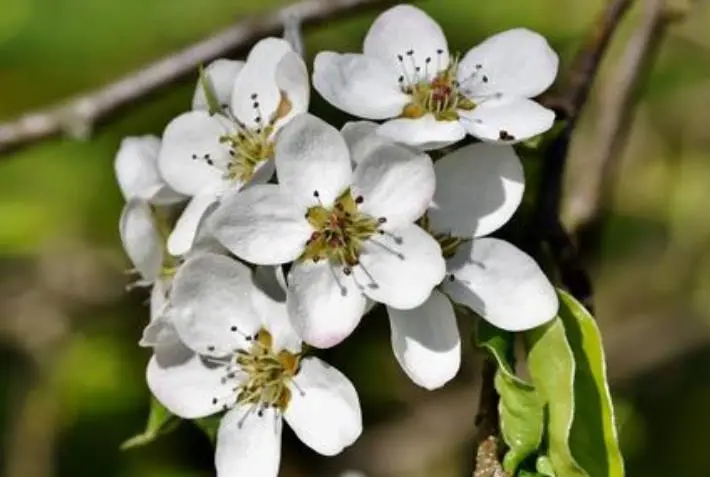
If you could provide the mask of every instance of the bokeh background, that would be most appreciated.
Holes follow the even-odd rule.
[[[145,290],[125,291],[128,264],[121,249],[116,227],[123,202],[113,176],[113,157],[122,136],[160,132],[171,118],[189,107],[195,76],[115,115],[86,142],[57,138],[0,156],[0,475],[11,477],[173,477],[213,475],[210,442],[188,422],[150,446],[121,453],[119,445],[144,427],[149,401],[143,373],[150,353],[136,345],[148,315]],[[670,28],[648,78],[637,91],[638,107],[627,123],[630,132],[612,188],[612,208],[604,218],[601,236],[584,248],[595,283],[598,319],[608,347],[609,370],[629,476],[653,477],[710,475],[710,409],[710,99],[710,7],[698,1],[687,17]],[[99,85],[230,24],[248,14],[284,5],[284,1],[208,0],[0,0],[0,121]],[[364,469],[372,476],[470,476],[478,359],[468,350],[458,379],[441,391],[426,392],[409,383],[391,355],[386,318],[370,315],[346,344],[323,354],[351,378],[360,391],[367,427],[358,445],[336,459],[324,459],[308,451],[287,431],[282,476],[332,476],[346,468]],[[432,0],[417,3],[442,23],[454,51],[464,51],[491,33],[523,25],[543,33],[568,64],[604,0],[507,0],[503,2]],[[567,182],[567,212],[573,213],[574,191],[584,186],[589,156],[594,154],[620,56],[641,15],[636,6],[617,35],[575,137]],[[309,56],[322,49],[357,51],[375,12],[358,14],[306,32]],[[339,122],[345,121],[314,94],[313,110]],[[540,168],[539,159],[529,157],[526,166],[532,175]],[[464,334],[471,333],[471,323],[460,323]]]

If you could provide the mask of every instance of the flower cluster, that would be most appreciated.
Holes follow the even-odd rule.
[[[319,53],[314,61],[313,86],[326,100],[346,112],[372,121],[349,122],[340,130],[308,113],[310,82],[304,61],[285,40],[269,37],[255,44],[245,61],[216,60],[202,72],[190,110],[170,121],[161,138],[150,136],[125,138],[114,162],[119,184],[127,202],[120,220],[120,233],[127,253],[140,277],[136,284],[151,287],[151,318],[140,344],[154,350],[147,371],[147,383],[156,398],[175,415],[191,420],[222,412],[216,451],[217,475],[275,476],[279,471],[281,422],[285,420],[304,443],[323,455],[335,455],[354,442],[363,430],[359,399],[353,384],[341,373],[307,352],[308,347],[329,348],[348,338],[372,305],[383,303],[389,316],[393,351],[404,372],[419,386],[434,390],[452,379],[459,369],[461,343],[453,304],[464,305],[499,328],[515,331],[533,328],[555,317],[558,304],[554,289],[535,262],[511,243],[487,236],[509,221],[523,198],[524,176],[520,160],[509,143],[524,140],[550,129],[554,114],[530,99],[547,88],[556,76],[557,57],[540,35],[520,28],[495,35],[461,56],[450,53],[441,28],[420,9],[403,4],[381,14],[367,33],[362,54]],[[460,141],[467,133],[481,140],[448,153],[438,152],[435,163],[428,152]]]

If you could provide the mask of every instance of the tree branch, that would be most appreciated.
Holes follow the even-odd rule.
[[[169,55],[140,70],[131,73],[113,82],[45,109],[30,112],[12,121],[0,124],[0,153],[63,133],[75,138],[86,138],[96,124],[121,108],[139,100],[182,77],[195,73],[199,65],[254,43],[258,38],[279,33],[286,19],[295,18],[307,24],[320,23],[362,8],[391,3],[393,0],[305,0],[266,14],[250,17],[208,38],[200,41],[182,50]]]
[[[641,20],[632,35],[609,81],[602,86],[600,94],[600,116],[596,122],[596,128],[593,142],[595,146],[594,151],[585,156],[584,180],[576,184],[564,206],[566,222],[580,244],[584,249],[586,242],[595,243],[598,239],[602,220],[608,208],[608,203],[614,178],[619,164],[619,159],[627,138],[638,98],[636,94],[646,81],[658,55],[659,49],[668,27],[673,21],[682,17],[681,12],[672,12],[669,8],[667,0],[646,0]]]
[[[563,177],[570,144],[579,116],[585,105],[591,88],[611,39],[632,3],[632,0],[611,0],[596,22],[572,64],[566,76],[566,85],[558,96],[549,96],[543,99],[544,104],[556,110],[559,119],[566,121],[562,130],[545,149],[544,161],[539,188],[539,195],[531,229],[535,235],[530,252],[539,258],[545,246],[553,258],[563,285],[590,310],[593,308],[591,281],[582,263],[576,246],[562,224],[560,218],[560,211]]]

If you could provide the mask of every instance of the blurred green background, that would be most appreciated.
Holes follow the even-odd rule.
[[[148,315],[145,290],[125,291],[127,262],[120,247],[116,226],[123,202],[113,176],[113,157],[122,136],[160,132],[172,117],[188,108],[195,80],[194,76],[122,111],[99,128],[87,143],[58,138],[0,157],[0,475],[11,477],[144,477],[211,476],[212,451],[206,437],[187,423],[153,445],[120,453],[119,444],[142,429],[149,408],[143,372],[150,353],[136,345]],[[605,221],[601,241],[587,252],[594,278],[599,322],[605,335],[622,442],[630,477],[709,476],[710,418],[710,192],[710,7],[699,1],[686,19],[669,30],[652,73],[642,87],[613,193],[613,208]],[[282,1],[208,0],[0,0],[0,121],[99,85],[234,22],[242,16],[287,3]],[[432,393],[415,388],[400,371],[390,351],[388,326],[383,316],[370,316],[346,344],[323,354],[349,376],[360,390],[367,426],[360,443],[336,459],[319,458],[286,433],[282,471],[283,476],[331,476],[346,468],[364,469],[372,476],[470,476],[477,359],[469,349],[456,383]],[[444,26],[453,51],[463,51],[492,33],[521,25],[545,34],[567,64],[604,2],[600,0],[507,0],[503,2],[432,0],[418,3]],[[571,195],[584,184],[587,155],[593,152],[604,111],[604,92],[613,91],[617,60],[640,14],[634,9],[618,34],[575,138],[567,185]],[[356,51],[375,11],[307,30],[309,55],[323,49]],[[314,95],[313,110],[337,121],[345,120]],[[540,168],[535,158],[528,159],[530,172]],[[471,323],[461,323],[463,334],[470,333]]]

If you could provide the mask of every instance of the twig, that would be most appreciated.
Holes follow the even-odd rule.
[[[591,281],[581,261],[576,247],[560,220],[560,208],[563,177],[571,139],[581,112],[585,105],[592,85],[597,75],[601,61],[613,35],[633,0],[611,0],[599,18],[573,62],[567,75],[567,84],[559,96],[544,98],[545,104],[555,109],[560,119],[564,119],[565,123],[562,130],[547,147],[540,181],[538,202],[531,229],[535,236],[531,243],[531,254],[539,257],[546,245],[554,260],[564,286],[590,309],[592,309],[592,296]]]
[[[86,138],[96,124],[120,108],[140,100],[161,87],[165,86],[184,76],[194,73],[199,65],[249,45],[264,36],[279,34],[285,18],[296,18],[307,24],[322,22],[361,8],[394,2],[390,0],[304,0],[294,4],[266,14],[250,17],[208,38],[167,56],[140,70],[131,73],[109,84],[62,102],[49,108],[31,112],[7,123],[0,123],[0,152],[5,152],[33,142],[63,133],[75,138]]]
[[[627,44],[610,80],[603,85],[600,93],[601,115],[595,123],[596,129],[593,143],[596,149],[584,157],[584,181],[578,181],[563,205],[563,215],[581,247],[585,249],[585,242],[596,243],[599,235],[601,223],[607,209],[612,185],[619,163],[619,159],[627,138],[638,98],[636,94],[646,81],[652,68],[668,26],[680,16],[668,9],[667,0],[645,0],[642,19]]]

